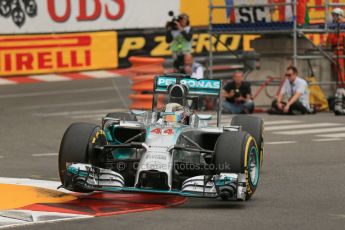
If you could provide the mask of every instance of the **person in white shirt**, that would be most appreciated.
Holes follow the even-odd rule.
[[[199,79],[203,79],[204,77],[204,70],[203,66],[199,63],[194,61],[192,54],[185,54],[184,57],[184,72],[192,78]]]
[[[296,67],[292,66],[287,68],[285,75],[286,79],[285,80],[282,87],[277,99],[272,102],[272,107],[269,113],[288,114],[294,115],[310,113],[309,96],[308,85],[306,81],[298,76],[298,71]]]

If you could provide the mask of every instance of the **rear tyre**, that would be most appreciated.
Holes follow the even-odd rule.
[[[67,163],[91,163],[91,164],[95,161],[94,148],[95,145],[102,145],[106,144],[106,141],[104,133],[98,125],[87,123],[73,123],[68,127],[63,136],[60,147],[58,161],[59,174],[62,184],[66,183],[65,182],[66,166]],[[81,188],[73,188],[72,191],[79,192],[91,192],[90,190],[86,190]]]
[[[137,121],[137,119],[135,115],[133,114],[122,112],[119,112],[115,113],[108,113],[106,116],[106,117],[115,118],[121,119],[127,121]]]
[[[246,131],[247,132],[254,137],[255,140],[257,144],[260,154],[260,168],[262,167],[263,161],[263,155],[264,139],[263,135],[264,127],[264,123],[262,119],[257,117],[245,115],[237,115],[239,116],[234,116],[231,121],[231,125],[237,126],[241,126],[242,127],[242,131]]]
[[[218,173],[236,173],[245,175],[246,185],[246,195],[245,200],[249,200],[254,193],[257,187],[259,179],[260,168],[259,153],[257,145],[255,140],[249,133],[242,131],[237,132],[225,132],[218,137],[215,147],[215,166]]]

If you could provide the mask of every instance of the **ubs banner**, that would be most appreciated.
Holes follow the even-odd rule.
[[[94,33],[83,33],[52,35],[27,35],[5,36],[0,36],[0,76],[45,73],[73,71],[99,69],[114,68],[118,66],[117,43],[117,32],[96,32]]]
[[[166,22],[169,18],[168,11],[172,10],[179,13],[180,0],[0,0],[0,34],[47,33],[55,33],[91,31],[127,29],[148,28],[155,28],[164,27]]]

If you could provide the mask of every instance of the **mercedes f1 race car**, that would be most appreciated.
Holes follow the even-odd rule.
[[[76,192],[106,191],[111,192],[141,192],[173,194],[192,197],[219,198],[226,200],[247,200],[252,197],[259,183],[260,169],[263,159],[263,121],[258,117],[243,115],[234,116],[230,124],[220,128],[221,112],[221,96],[222,84],[220,80],[193,79],[183,75],[155,76],[152,111],[146,111],[134,110],[129,113],[111,113],[102,118],[102,126],[88,123],[74,123],[68,127],[63,136],[59,152],[59,173],[63,188]],[[206,96],[215,97],[218,105],[217,118],[217,126],[208,126],[211,115],[196,113],[199,96]],[[168,101],[162,110],[156,107],[163,93]]]

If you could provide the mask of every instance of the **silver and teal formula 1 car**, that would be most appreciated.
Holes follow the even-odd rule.
[[[59,171],[62,187],[75,192],[109,191],[114,192],[143,192],[175,194],[185,196],[211,198],[221,198],[225,200],[247,200],[251,198],[258,186],[260,175],[260,169],[263,157],[263,121],[257,117],[243,115],[235,116],[229,125],[220,128],[221,110],[221,95],[222,85],[220,80],[196,80],[183,75],[168,75],[155,77],[152,111],[133,111],[129,113],[112,113],[103,118],[101,127],[97,125],[86,123],[74,123],[68,127],[63,136],[59,153]],[[217,126],[212,127],[207,125],[212,115],[197,114],[198,97],[206,95],[217,98],[218,109],[217,118]],[[157,104],[162,94],[166,95],[168,102],[163,109],[157,110]]]

